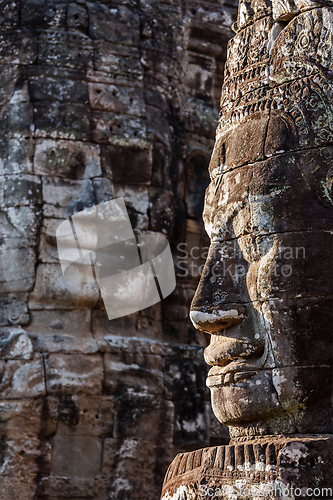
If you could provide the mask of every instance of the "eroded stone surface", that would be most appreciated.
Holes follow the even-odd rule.
[[[331,327],[332,267],[329,262],[332,244],[331,145],[333,135],[331,97],[332,88],[331,67],[332,10],[329,1],[321,6],[294,7],[288,3],[277,6],[273,0],[273,15],[269,1],[261,6],[240,3],[235,37],[229,43],[225,80],[222,88],[221,111],[214,149],[209,167],[211,182],[206,192],[204,219],[212,243],[198,289],[192,303],[191,319],[198,328],[211,334],[211,345],[205,349],[205,360],[212,366],[206,383],[211,389],[213,410],[221,422],[228,423],[233,435],[282,432],[333,432],[328,418],[319,431],[318,409],[327,414],[331,413],[329,371],[332,365],[331,348],[332,336]]]
[[[164,472],[176,453],[195,447],[228,442],[227,430],[217,422],[210,434],[211,412],[204,383],[205,369],[201,350],[206,338],[191,326],[187,311],[199,277],[196,256],[207,242],[201,221],[202,197],[209,180],[206,171],[213,145],[227,44],[237,12],[233,3],[185,1],[127,0],[84,1],[50,0],[0,1],[0,178],[0,498],[30,500],[80,499],[155,500],[160,493]],[[161,233],[168,236],[177,264],[178,285],[173,295],[161,303],[126,317],[109,321],[96,284],[72,283],[64,279],[59,264],[55,233],[60,223],[80,211],[119,196],[124,197],[135,233]],[[185,242],[194,253],[183,260],[178,245]]]
[[[332,269],[331,260],[332,238],[332,90],[332,2],[273,1],[240,2],[234,37],[229,43],[224,84],[222,88],[220,118],[209,169],[211,181],[206,193],[204,219],[211,241],[207,259],[191,308],[191,320],[197,328],[211,335],[210,345],[205,349],[205,360],[211,367],[207,379],[213,410],[219,421],[228,425],[232,439],[229,446],[203,449],[176,457],[165,477],[162,500],[194,500],[204,496],[230,498],[294,498],[318,495],[324,498],[331,497],[332,379]]]
[[[326,498],[332,495],[330,465],[332,458],[332,435],[321,435],[317,436],[303,435],[292,435],[288,436],[270,436],[235,440],[233,445],[208,448],[178,455],[170,466],[166,475],[162,493],[162,500],[194,500],[206,496],[227,498],[234,495],[241,500],[248,498],[290,498],[311,496],[317,493],[318,497]]]

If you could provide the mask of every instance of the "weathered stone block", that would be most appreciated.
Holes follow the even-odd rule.
[[[90,105],[92,109],[120,114],[127,114],[135,116],[143,116],[145,111],[145,105],[143,97],[143,90],[140,86],[128,85],[128,82],[119,82],[118,80],[102,78],[94,78],[90,75],[89,92]]]
[[[95,196],[96,202],[97,204],[105,202],[113,199],[114,197],[114,190],[113,183],[108,178],[104,178],[100,177],[102,178],[97,178],[93,179],[93,185]]]
[[[11,139],[2,139],[0,143],[0,176],[7,174],[30,174],[32,173],[35,142],[34,139],[16,138]]]
[[[133,228],[144,230],[148,230],[148,188],[141,186],[123,186],[115,183],[114,188],[115,198],[123,197],[128,211],[131,222]]]
[[[13,27],[18,25],[19,21],[19,1],[4,0],[6,1],[1,2],[0,25],[3,28]]]
[[[40,262],[45,263],[59,263],[59,256],[57,247],[56,236],[56,230],[63,220],[54,218],[45,218],[42,223],[40,230],[40,239],[38,252]]]
[[[81,394],[83,395],[69,395],[49,396],[47,402],[49,410],[49,417],[52,421],[52,425],[59,431],[59,434],[64,435],[94,436],[102,438],[107,435],[112,435],[113,428],[114,408],[114,400],[113,396],[99,396]]]
[[[203,205],[204,195],[207,187],[209,183],[208,179],[203,178],[199,177],[188,177],[186,184],[185,202],[186,206],[187,212],[188,217],[198,218],[201,216],[203,209]]]
[[[132,45],[137,46],[139,41],[140,27],[140,19],[138,13],[124,6],[114,5],[110,8],[102,4],[88,3],[89,19],[89,34],[94,39],[98,39],[100,38],[127,45]]]
[[[0,300],[0,326],[11,325],[26,325],[29,321],[29,316],[27,304],[29,294],[25,293],[9,293],[2,296]]]
[[[0,67],[0,77],[3,84],[0,90],[0,102],[1,106],[7,104],[10,100],[14,92],[16,81],[20,74],[20,67],[16,65],[10,65],[6,64]]]
[[[43,178],[43,190],[44,212],[44,217],[54,217],[64,219],[67,217],[94,205],[95,205],[95,196],[92,182],[88,179],[84,180],[73,180],[47,176]]]
[[[29,31],[20,31],[0,33],[0,55],[2,64],[8,64],[19,63],[22,65],[34,64],[37,57],[37,38],[32,35]]]
[[[34,110],[35,116],[34,120],[36,129],[35,137],[49,137],[61,139],[89,140],[91,134],[88,107],[83,104],[64,103],[53,101],[52,104],[46,101],[34,102]]]
[[[155,231],[161,232],[168,235],[168,236],[172,235],[173,230],[174,226],[175,210],[174,203],[174,195],[169,191],[163,189],[151,187],[149,190],[150,212],[150,225],[152,230]]]
[[[101,155],[102,166],[105,171],[110,174],[115,182],[123,184],[149,184],[151,179],[152,171],[152,152],[151,148],[131,148],[119,146],[102,146],[102,157]]]
[[[188,99],[184,112],[185,124],[185,129],[193,134],[204,137],[208,139],[214,139],[215,135],[215,131],[216,125],[218,121],[218,114],[214,108],[204,103],[200,100],[196,99]]]
[[[152,472],[156,461],[157,447],[155,443],[141,439],[129,438],[123,440],[116,454],[117,461],[114,473],[109,484],[109,492],[114,493],[123,494],[125,489],[130,490],[141,482],[142,488],[140,494],[147,494],[147,490],[152,489],[154,480],[154,476]],[[133,463],[137,465],[133,471]],[[149,495],[144,498],[151,498]],[[144,485],[142,483],[144,478]]]
[[[151,140],[154,142],[160,142],[164,145],[170,148],[173,140],[173,131],[170,125],[167,115],[160,110],[152,106],[147,106],[146,110],[147,116],[147,130],[150,141]]]
[[[54,442],[52,451],[51,468],[51,475],[80,478],[87,480],[99,474],[101,469],[102,445],[101,440],[95,437],[89,436],[72,435],[62,434],[61,429],[60,425],[54,438]]]
[[[32,136],[34,132],[33,108],[31,103],[27,102],[19,102],[17,103],[5,105],[2,111],[2,119],[0,125],[0,131],[7,139],[15,137],[20,138],[27,138]]]
[[[161,399],[151,394],[137,394],[123,394],[116,399],[115,406],[115,414],[114,437],[123,439],[134,440],[138,439],[138,436],[144,436],[146,441],[153,443],[157,440],[160,429],[160,420],[163,414],[166,410]],[[128,450],[128,456],[131,456],[131,450]]]
[[[83,71],[64,68],[43,67],[42,69],[38,66],[30,66],[28,71],[29,89],[30,97],[32,101],[53,101],[56,95],[58,101],[76,103],[87,104],[89,99],[88,86],[85,80],[85,75]]]
[[[46,5],[44,13],[44,24],[51,29],[61,28],[65,28],[67,7],[66,3],[57,2],[49,5]]]
[[[40,34],[39,41],[38,62],[40,65],[64,67],[86,70],[92,67],[93,52],[90,40],[87,36],[77,32],[65,32],[49,30],[45,30]]]
[[[105,40],[97,40],[93,42],[94,50],[94,66],[98,72],[103,72],[100,76],[104,76],[105,72],[109,77],[117,77],[119,75],[129,81],[139,81],[143,79],[143,69],[140,60],[140,54],[137,47],[116,44]]]
[[[6,359],[4,360],[15,359],[24,359],[29,360],[33,359],[33,355],[34,351],[31,339],[30,338],[26,331],[21,328],[9,328],[0,330],[1,339],[0,342],[0,359]]]
[[[193,98],[200,98],[207,102],[213,103],[213,81],[212,74],[214,74],[216,69],[215,57],[189,52],[189,63],[188,70],[186,73],[187,84],[189,88],[189,96]]]
[[[38,175],[47,175],[59,177],[64,177],[68,179],[78,179],[102,176],[99,154],[99,146],[77,141],[63,141],[59,140],[55,141],[51,139],[38,139],[36,142],[36,147],[34,161],[34,173]]]
[[[14,240],[5,240],[0,247],[0,293],[21,292],[31,291],[34,285],[35,279],[36,254],[34,249],[30,248],[18,248],[19,240]]]
[[[21,20],[23,25],[39,25],[43,23],[45,4],[45,0],[26,0],[22,6],[21,11]]]
[[[102,470],[102,477],[110,477],[110,471],[112,471],[116,462],[117,457],[116,453],[118,450],[119,444],[117,439],[113,438],[107,438],[104,440],[103,447]]]
[[[168,79],[174,84],[179,85],[179,82],[183,73],[183,67],[184,61],[182,53],[178,58],[176,54],[171,54],[165,51],[165,46],[161,49],[157,49],[154,44],[155,40],[150,40],[140,44],[140,48],[142,56],[141,58],[141,62],[145,71],[145,81],[147,77],[147,80],[151,86],[152,82],[159,83],[164,90],[168,88]]]
[[[191,11],[193,23],[197,31],[200,31],[200,39],[206,39],[208,34],[215,41],[219,40],[224,36],[231,37],[232,33],[229,34],[230,27],[235,20],[236,13],[234,7],[238,6],[236,2],[231,2],[227,5],[218,3],[208,3],[203,4],[197,0],[191,0]]]
[[[67,16],[66,21],[67,27],[71,29],[75,29],[81,31],[85,33],[88,27],[88,14],[87,9],[84,5],[79,5],[76,3],[69,3],[67,10]]]
[[[27,438],[14,438],[8,439],[2,449],[3,463],[1,469],[1,476],[17,476],[17,472],[19,469],[19,473],[22,479],[26,477],[27,478],[33,476],[37,473],[38,463],[38,459],[40,454],[39,447],[39,441],[37,436],[31,436]],[[50,452],[49,448],[48,452]]]
[[[94,354],[90,355],[78,354],[74,356],[71,354],[50,354],[46,361],[46,383],[48,393],[55,393],[70,394],[83,393],[87,395],[92,394],[97,394],[101,393],[103,374],[103,364],[101,354]]]
[[[178,118],[182,118],[178,115],[182,104],[181,97],[177,91],[177,86],[171,83],[169,88],[165,89],[160,88],[158,93],[155,89],[154,81],[150,82],[148,78],[146,78],[144,92],[144,99],[146,104],[153,106],[161,110],[165,113],[176,116]],[[147,79],[149,81],[146,83]]]
[[[16,207],[41,205],[42,201],[41,184],[40,179],[32,175],[6,175],[1,177],[0,198],[0,207]]]
[[[146,356],[136,356],[136,359],[132,360],[129,359],[124,361],[122,355],[104,354],[104,366],[105,376],[103,384],[105,391],[116,394],[126,386],[136,393],[162,394],[164,385],[162,371],[151,369],[147,363]]]
[[[0,436],[6,436],[10,439],[17,438],[26,438],[38,435],[40,429],[41,421],[42,401],[37,399],[22,399],[17,401],[13,400],[0,400]]]
[[[99,287],[94,283],[88,283],[77,281],[69,281],[64,277],[59,264],[39,264],[37,268],[36,283],[33,291],[30,296],[29,303],[30,310],[51,309],[70,309],[77,308],[93,308],[99,297]]]
[[[206,374],[208,369],[204,363],[201,357],[202,350],[194,347],[188,347],[174,346],[174,355],[163,359],[163,368],[165,383],[165,387],[170,399],[175,400],[195,400],[199,401],[208,392],[205,385]],[[178,350],[178,356],[175,355]],[[182,359],[181,363],[178,359]],[[178,357],[180,354],[182,358]]]
[[[43,352],[60,352],[69,353],[74,351],[85,353],[94,353],[98,351],[98,345],[90,330],[91,314],[88,309],[70,311],[58,310],[35,310],[31,311],[30,323],[27,327],[27,330],[30,334],[36,351]]]
[[[185,447],[188,442],[194,443],[196,447],[201,447],[207,445],[209,442],[208,425],[209,427],[209,418],[207,414],[205,400],[197,398],[193,400],[178,400],[174,402],[175,406],[174,443],[180,448]]]
[[[92,136],[94,141],[98,143],[108,143],[130,147],[132,146],[145,147],[146,145],[146,130],[145,119],[138,117],[131,117],[127,115],[121,115],[104,112],[94,111],[92,114]]]
[[[76,477],[73,478],[65,476],[57,476],[51,475],[51,476],[42,478],[39,487],[39,492],[40,492],[50,498],[73,498],[77,499],[88,498],[93,498],[94,492],[94,481],[91,479],[87,479]]]
[[[41,207],[21,206],[11,206],[0,211],[0,218],[2,234],[3,238],[4,238],[3,243],[8,245],[13,248],[15,244],[21,248],[32,247],[37,245],[38,232],[41,220]]]
[[[16,473],[14,476],[0,476],[0,487],[3,498],[19,498],[23,500],[29,500],[33,497],[36,492],[37,487],[33,476],[19,477],[18,478]]]
[[[105,310],[94,310],[92,313],[92,330],[94,337],[98,343],[99,349],[103,351],[105,350],[109,351],[109,341],[105,338],[111,335],[116,335],[129,336],[135,337],[138,333],[137,329],[138,317],[138,313],[136,313],[109,321]]]
[[[43,359],[40,354],[35,354],[35,359],[30,361],[20,360],[10,360],[6,362],[0,361],[2,376],[2,380],[0,385],[1,391],[1,399],[16,399],[43,396],[45,395],[45,379]]]

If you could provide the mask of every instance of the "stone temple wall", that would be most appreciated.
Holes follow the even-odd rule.
[[[236,2],[185,0],[106,0],[101,2],[42,0],[7,0],[0,3],[0,344],[0,500],[84,499],[157,500],[167,466],[178,452],[227,442],[227,433],[212,414],[204,382],[206,369],[201,350],[207,339],[193,328],[188,319],[188,308],[198,281],[198,269],[205,257],[203,248],[207,243],[201,220],[204,191],[208,183],[207,167],[213,145],[227,44],[236,15]],[[136,233],[161,232],[169,238],[177,268],[177,288],[167,300],[138,313],[109,322],[95,284],[70,283],[61,274],[54,231],[65,218],[90,206],[123,196]]]

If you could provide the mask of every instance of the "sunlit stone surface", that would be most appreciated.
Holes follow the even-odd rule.
[[[332,72],[333,2],[241,2],[234,29],[236,34],[230,42],[221,99],[221,113],[209,169],[211,181],[207,190],[203,217],[211,244],[204,271],[191,306],[191,320],[197,328],[211,335],[210,345],[205,349],[205,360],[211,366],[207,380],[214,412],[219,421],[228,425],[232,439],[230,446],[213,448],[178,456],[171,466],[165,480],[163,500],[199,498],[200,486],[221,487],[243,483],[248,486],[275,485],[271,498],[290,498],[317,494],[306,492],[306,487],[331,487],[330,459],[332,424],[332,239],[333,91]],[[290,489],[279,494],[278,484]],[[239,492],[239,498],[248,498],[245,490]],[[292,493],[291,487],[302,489]],[[186,493],[177,489],[186,486]]]
[[[88,2],[84,0],[5,0],[0,2],[0,459],[0,500],[112,499],[155,500],[160,494],[164,475],[170,461],[181,451],[228,442],[227,430],[213,417],[205,384],[206,367],[202,357],[205,336],[191,325],[187,312],[199,278],[198,267],[204,263],[200,248],[206,243],[201,216],[204,192],[209,182],[207,168],[213,147],[227,43],[237,12],[233,3],[168,0],[107,0]],[[177,267],[177,289],[168,299],[139,313],[109,321],[96,284],[65,280],[59,262],[55,236],[57,227],[69,217],[98,204],[123,196],[135,235],[163,235],[168,238]],[[194,251],[195,258],[179,258],[177,246],[183,244],[182,249]],[[86,238],[93,238],[93,231],[87,231]]]

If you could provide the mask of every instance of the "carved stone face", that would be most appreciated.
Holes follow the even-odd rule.
[[[240,29],[230,44],[221,102],[222,111],[210,166],[211,183],[206,192],[204,219],[211,241],[210,251],[200,283],[191,307],[191,318],[196,327],[211,334],[211,341],[205,352],[205,360],[212,366],[206,383],[211,390],[213,410],[219,420],[229,425],[232,435],[289,432],[330,432],[330,406],[332,355],[332,230],[332,196],[330,191],[332,182],[333,150],[331,146],[333,135],[332,82],[327,75],[333,66],[329,41],[332,37],[332,9],[307,7],[308,11],[300,13],[285,26],[276,12],[251,23],[239,16],[238,25]],[[253,44],[259,44],[258,52],[254,50]]]

